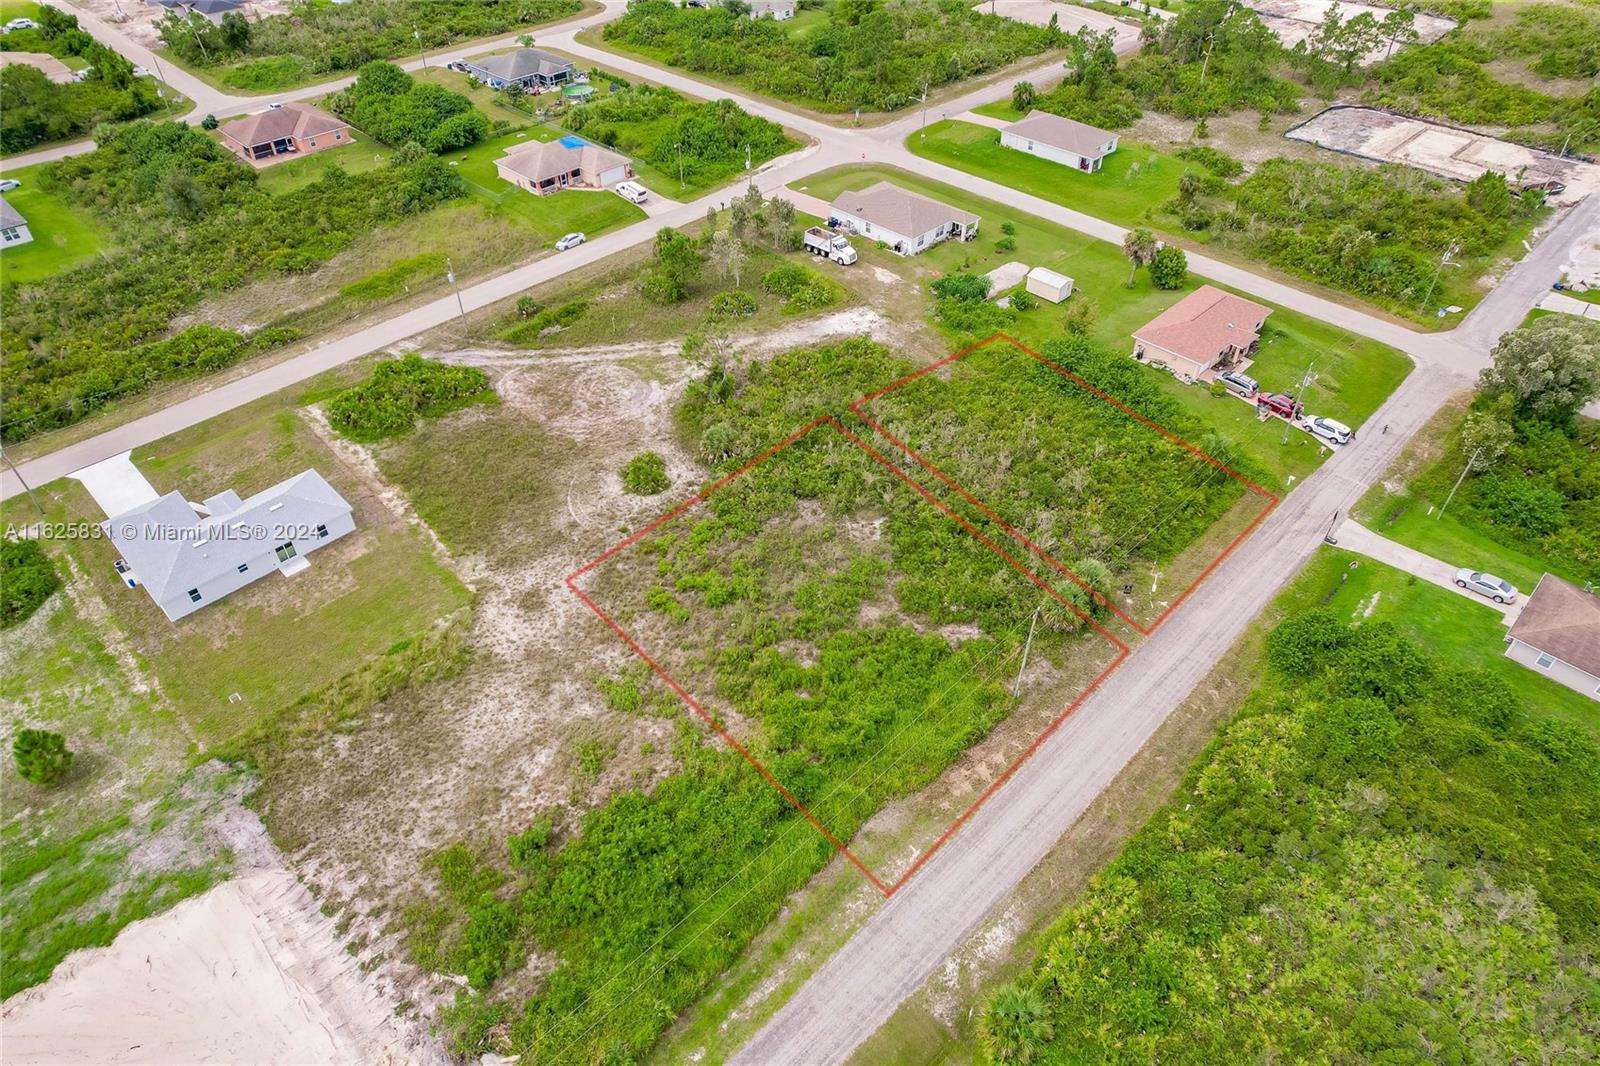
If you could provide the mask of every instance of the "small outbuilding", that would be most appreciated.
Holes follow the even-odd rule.
[[[1086,172],[1099,171],[1105,157],[1117,149],[1119,138],[1117,134],[1076,121],[1036,109],[1023,119],[1002,128],[1000,138],[1002,146],[1031,154]]]
[[[1058,304],[1070,297],[1074,290],[1073,278],[1039,265],[1027,273],[1026,284],[1026,291],[1048,302]]]

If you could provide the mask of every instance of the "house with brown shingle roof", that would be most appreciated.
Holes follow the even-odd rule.
[[[1183,380],[1208,380],[1214,369],[1244,368],[1259,345],[1259,333],[1271,309],[1204,284],[1133,333],[1133,358],[1167,368]]]
[[[313,107],[295,102],[271,106],[265,111],[223,125],[219,131],[224,145],[246,160],[263,161],[279,156],[315,152],[351,143],[350,126],[342,119]]]
[[[977,235],[980,217],[902,188],[886,181],[881,181],[862,190],[841,192],[833,203],[830,227],[841,224],[869,239],[882,242],[892,250],[906,256],[917,254],[946,239],[970,240]]]
[[[501,178],[537,195],[544,195],[572,187],[609,188],[635,176],[630,162],[626,156],[573,135],[567,135],[548,142],[532,141],[512,147],[495,164]]]
[[[1506,655],[1520,664],[1549,676],[1557,682],[1600,702],[1600,598],[1571,583],[1545,573],[1508,633]]]
[[[1000,143],[1004,146],[1087,172],[1099,171],[1105,157],[1118,149],[1118,135],[1078,121],[1035,109],[1024,118],[1002,128],[1000,132]]]

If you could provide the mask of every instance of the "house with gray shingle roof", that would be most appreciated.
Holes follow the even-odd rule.
[[[1559,683],[1600,701],[1600,598],[1578,586],[1545,573],[1508,632],[1506,655],[1519,664],[1547,675]]]
[[[502,88],[511,83],[526,89],[552,87],[572,80],[575,73],[574,62],[537,48],[522,48],[507,53],[465,60],[461,64],[471,76],[493,88]]]
[[[841,192],[832,205],[831,226],[843,225],[869,239],[882,242],[899,255],[915,255],[946,239],[970,240],[977,235],[980,219],[978,215],[958,209],[883,180],[862,190]]]
[[[309,470],[244,499],[229,488],[197,504],[172,491],[110,518],[100,526],[123,556],[118,568],[129,585],[141,584],[168,618],[175,621],[271,573],[294,574],[309,567],[306,555],[355,530],[351,505],[315,470]]]
[[[0,195],[0,247],[11,247],[18,246],[31,242],[33,238],[27,219]]]
[[[999,141],[1004,146],[1087,172],[1100,170],[1104,157],[1117,150],[1119,139],[1117,134],[1071,119],[1035,109],[1024,118],[1002,128]]]

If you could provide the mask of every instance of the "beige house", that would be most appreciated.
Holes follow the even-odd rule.
[[[59,59],[49,54],[11,51],[0,51],[0,67],[11,65],[25,65],[34,67],[42,72],[49,81],[56,84],[65,84],[74,80],[74,71]]]
[[[977,235],[980,219],[978,215],[958,209],[884,181],[880,181],[862,190],[841,192],[833,203],[831,226],[843,225],[869,239],[882,242],[892,250],[906,256],[917,254],[947,239],[969,240]]]
[[[1190,381],[1208,380],[1213,369],[1245,369],[1258,346],[1260,331],[1271,309],[1204,284],[1133,333],[1133,358],[1169,369],[1182,380]]]
[[[1571,583],[1545,573],[1508,633],[1506,655],[1523,666],[1548,675],[1553,680],[1600,702],[1600,598]]]
[[[317,152],[351,143],[350,126],[345,121],[319,109],[302,104],[286,103],[222,126],[220,130],[223,144],[246,160],[261,162],[283,156]]]
[[[544,195],[568,188],[610,188],[635,176],[628,157],[570,134],[549,142],[532,141],[512,148],[495,163],[501,178],[537,195]]]

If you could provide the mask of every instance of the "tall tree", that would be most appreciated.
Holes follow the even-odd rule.
[[[1152,231],[1146,228],[1136,228],[1127,232],[1123,241],[1123,250],[1131,265],[1127,287],[1131,288],[1134,283],[1137,271],[1142,266],[1148,265],[1154,258],[1158,247],[1158,243]]]
[[[1480,380],[1485,389],[1512,396],[1519,409],[1538,418],[1558,422],[1570,421],[1579,409],[1600,395],[1600,324],[1567,315],[1552,315],[1505,334],[1492,351],[1492,365],[1483,371]]]

